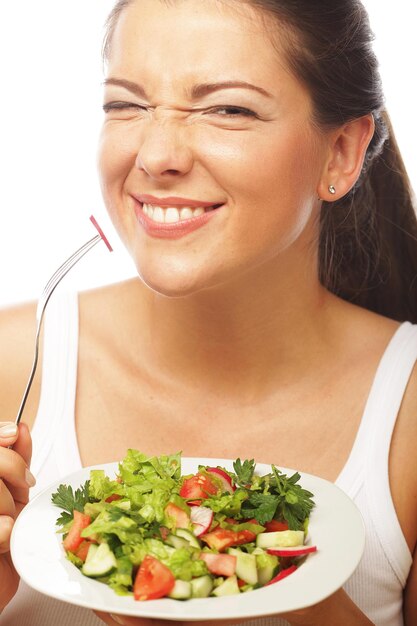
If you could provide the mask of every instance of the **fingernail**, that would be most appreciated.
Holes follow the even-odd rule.
[[[12,422],[0,422],[0,437],[6,438],[9,437],[15,436],[17,433],[17,425]]]
[[[121,619],[116,615],[112,614],[110,615],[112,619],[112,620],[119,624],[121,624],[123,626],[123,621],[121,621]]]
[[[32,473],[27,469],[25,471],[25,479],[29,487],[33,487],[36,483],[36,480]]]

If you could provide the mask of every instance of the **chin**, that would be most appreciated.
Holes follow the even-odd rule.
[[[168,271],[147,271],[142,267],[136,267],[140,278],[147,287],[159,295],[171,298],[179,298],[188,296],[198,292],[208,286],[203,285],[192,276],[190,272],[186,273],[182,273],[174,270]]]

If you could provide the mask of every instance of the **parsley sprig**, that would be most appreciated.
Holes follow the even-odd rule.
[[[247,487],[247,485],[251,483],[255,469],[255,463],[254,459],[242,461],[238,458],[233,464],[233,467],[236,474],[236,485],[240,487]]]
[[[51,498],[53,503],[54,504],[63,510],[63,511],[57,521],[57,525],[64,526],[73,519],[73,511],[77,509],[80,513],[84,511],[84,506],[89,500],[89,481],[87,480],[84,485],[74,491],[71,486],[61,484]]]
[[[247,490],[248,496],[242,505],[241,514],[248,519],[255,519],[262,525],[274,519],[287,521],[290,530],[298,530],[303,529],[305,521],[309,516],[314,506],[313,494],[301,487],[298,483],[300,476],[296,471],[290,478],[271,464],[272,472],[263,477],[255,476],[255,463],[253,459],[242,461],[238,458],[233,465],[236,474],[235,481],[236,486]]]

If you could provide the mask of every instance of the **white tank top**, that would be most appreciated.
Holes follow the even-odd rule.
[[[412,562],[412,558],[399,524],[394,507],[389,486],[388,461],[391,438],[399,408],[412,370],[417,358],[417,327],[407,322],[399,327],[389,344],[378,367],[354,444],[347,462],[336,482],[354,501],[362,513],[366,528],[366,548],[360,564],[345,586],[347,593],[376,626],[402,626],[402,594]],[[38,479],[33,494],[81,467],[81,463],[76,436],[74,414],[76,387],[78,342],[78,302],[75,294],[59,294],[48,305],[45,322],[43,369],[40,404],[33,432],[34,453],[32,471]],[[0,616],[0,626],[99,626],[103,624],[91,611],[50,599],[30,589],[21,582],[18,594]],[[283,626],[289,623],[277,618],[267,618],[252,622],[246,622],[247,626]]]

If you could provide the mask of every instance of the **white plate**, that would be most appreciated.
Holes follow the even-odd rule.
[[[36,496],[20,514],[14,526],[11,541],[11,553],[16,569],[26,583],[38,591],[51,597],[77,605],[111,613],[171,620],[211,620],[249,618],[290,611],[312,605],[324,599],[341,587],[354,571],[362,556],[365,540],[365,530],[359,511],[346,494],[332,483],[312,475],[301,473],[300,485],[313,493],[316,506],[311,516],[309,531],[311,542],[318,546],[318,552],[310,555],[297,571],[277,583],[254,591],[232,596],[181,601],[165,598],[158,600],[139,602],[128,596],[118,596],[108,586],[83,576],[65,557],[61,542],[61,535],[56,534],[55,522],[60,513],[59,508],[51,504],[51,496],[62,482],[77,488],[89,478],[90,469],[104,469],[108,476],[113,477],[119,468],[117,462],[80,470],[61,480]],[[199,464],[233,469],[231,460],[182,458],[182,474],[196,473]],[[262,475],[270,472],[270,465],[257,464],[256,472]],[[292,474],[295,470],[281,469],[287,474]]]

